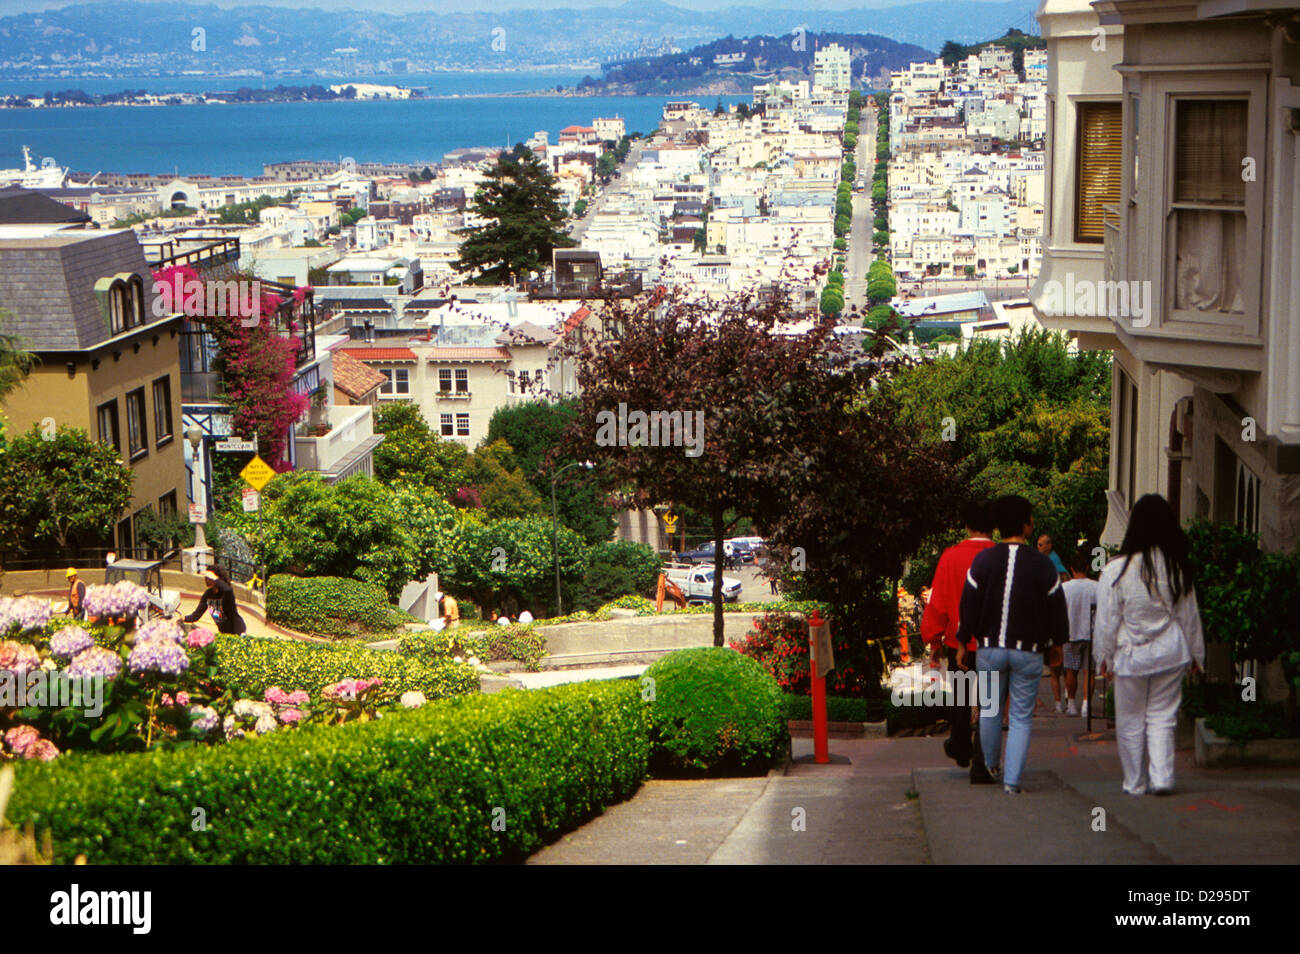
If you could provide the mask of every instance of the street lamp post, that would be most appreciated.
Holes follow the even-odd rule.
[[[192,449],[193,498],[196,505],[206,505],[203,482],[200,474],[202,441],[204,434],[203,430],[197,426],[192,426],[185,431],[186,438]],[[204,522],[196,522],[194,547],[198,549],[207,547]]]
[[[575,466],[580,466],[584,469],[590,470],[594,467],[594,463],[590,461],[573,461],[556,470],[551,479],[551,490],[553,525],[553,555],[555,575],[557,610],[557,616],[563,616],[560,574],[558,555],[558,518],[556,496],[556,486],[559,476],[566,470]]]

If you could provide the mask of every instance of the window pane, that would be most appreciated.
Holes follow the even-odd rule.
[[[469,436],[470,431],[469,422],[469,417],[468,413],[460,413],[456,415],[456,428],[458,436]]]
[[[1079,242],[1102,242],[1104,235],[1105,205],[1117,206],[1120,200],[1122,160],[1122,106],[1117,103],[1080,104],[1078,123],[1078,149],[1079,171],[1075,224],[1075,240]]]
[[[380,369],[380,373],[384,375],[385,379],[385,383],[380,388],[380,393],[385,394],[393,394],[393,374],[391,369]]]
[[[440,428],[442,436],[454,436],[453,414],[440,414]]]
[[[468,375],[468,369],[455,369],[456,390],[459,392],[468,392],[469,388]]]
[[[134,455],[145,447],[147,440],[147,430],[144,419],[145,409],[144,395],[143,388],[128,394],[126,399],[128,423],[128,446],[130,454]]]
[[[120,452],[121,448],[118,424],[118,417],[116,400],[100,406],[98,410],[98,440],[111,446]]]
[[[164,378],[154,382],[153,387],[153,392],[155,415],[155,440],[160,441],[172,436],[172,422],[170,398],[170,378]]]
[[[1174,202],[1241,206],[1245,201],[1246,184],[1242,179],[1242,161],[1247,135],[1247,102],[1239,100],[1224,101],[1179,100],[1176,105],[1176,122]]]
[[[409,369],[397,369],[395,372],[395,392],[404,394],[409,393]]]
[[[442,391],[452,391],[452,374],[451,369],[439,369],[439,389]]]

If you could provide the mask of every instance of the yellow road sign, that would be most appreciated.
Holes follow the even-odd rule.
[[[240,477],[255,489],[260,492],[272,478],[276,476],[276,472],[259,456],[255,456],[240,473]]]

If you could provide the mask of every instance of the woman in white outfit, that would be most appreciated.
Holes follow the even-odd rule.
[[[1095,651],[1103,676],[1113,672],[1118,747],[1124,776],[1123,790],[1130,794],[1170,795],[1174,784],[1174,737],[1183,679],[1189,665],[1195,673],[1204,664],[1204,638],[1188,561],[1189,543],[1171,506],[1158,493],[1144,496],[1134,505],[1119,556],[1105,566],[1098,583],[1094,637]]]

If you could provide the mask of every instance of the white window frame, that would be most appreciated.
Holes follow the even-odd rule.
[[[440,418],[439,433],[442,438],[453,437],[455,430],[454,415],[449,413],[441,413]]]
[[[470,416],[468,412],[458,412],[455,416],[456,437],[466,437],[470,436]]]

